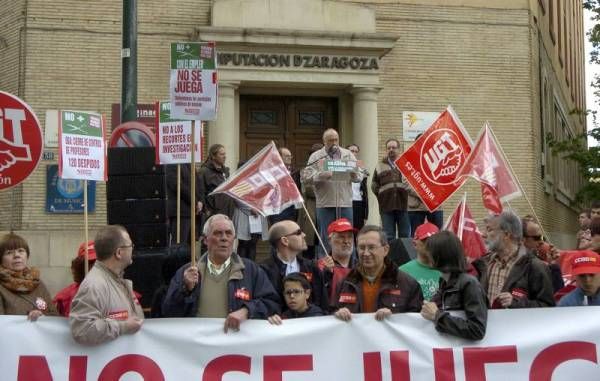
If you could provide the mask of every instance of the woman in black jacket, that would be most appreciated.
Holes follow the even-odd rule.
[[[478,280],[465,272],[466,263],[461,242],[452,232],[442,231],[427,239],[426,246],[433,259],[434,267],[442,273],[439,290],[430,302],[425,302],[420,313],[425,319],[433,321],[437,331],[471,340],[481,340],[485,335],[487,319],[487,302],[485,293]],[[448,311],[464,311],[464,315],[454,313]]]

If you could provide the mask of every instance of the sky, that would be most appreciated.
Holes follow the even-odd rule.
[[[589,53],[591,50],[591,44],[588,40],[587,36],[585,36],[585,51],[586,57],[585,68],[586,80],[585,78],[586,90],[586,102],[588,110],[596,110],[598,113],[598,119],[600,122],[600,100],[594,97],[593,92],[594,88],[590,84],[595,75],[600,75],[600,65],[596,64],[590,64],[589,59]],[[586,10],[584,13],[584,28],[587,33],[591,28],[593,24],[591,17],[592,13]],[[594,127],[591,115],[588,115],[587,126],[589,131]],[[587,141],[591,145],[596,145],[600,142],[594,142],[591,138]]]

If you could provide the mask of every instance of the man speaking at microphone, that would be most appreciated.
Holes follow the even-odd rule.
[[[302,182],[308,185],[313,185],[315,190],[317,223],[320,237],[327,237],[327,228],[334,220],[346,217],[349,221],[353,221],[352,202],[352,182],[360,183],[363,176],[358,167],[342,179],[334,179],[334,172],[325,169],[327,160],[357,161],[355,156],[348,150],[339,146],[339,135],[335,129],[326,129],[323,134],[323,148],[312,153],[302,174]],[[318,258],[326,256],[320,244],[317,251]],[[329,251],[328,241],[324,238],[323,242],[326,246],[327,251]]]

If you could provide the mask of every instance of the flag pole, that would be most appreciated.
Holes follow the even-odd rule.
[[[89,239],[88,224],[88,196],[87,187],[88,181],[84,180],[83,188],[84,204],[84,240],[85,244],[84,267],[84,274],[87,275],[89,266],[89,256],[88,243]]]
[[[180,185],[181,177],[181,168],[180,164],[177,164],[177,176],[176,205],[176,243],[180,245],[181,230],[180,232],[181,226],[180,220],[181,218],[181,211],[180,209],[181,205],[180,201],[181,189],[181,183]]]
[[[195,245],[196,243],[195,238],[196,228],[195,221],[196,223],[195,214],[196,203],[195,196],[196,192],[195,187],[196,187],[195,180],[196,173],[195,172],[195,120],[192,120],[191,125],[191,135],[190,150],[191,154],[190,177],[190,201],[190,243],[191,263],[191,267],[196,265]]]
[[[516,181],[533,214],[541,229],[544,236],[547,236],[543,226],[539,218],[536,213],[534,208],[516,174],[502,147],[493,131],[492,127],[488,124],[489,129],[497,144],[497,148],[498,147],[505,161],[513,174]],[[508,206],[512,209],[512,208],[508,202],[506,202]]]
[[[325,255],[325,256],[329,255],[320,235],[315,226],[305,205],[304,201],[301,202],[303,203],[301,203],[303,207],[307,217],[317,237]]]

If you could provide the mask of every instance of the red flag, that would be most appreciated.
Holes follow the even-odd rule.
[[[466,193],[457,207],[447,221],[443,229],[455,233],[461,241],[466,256],[474,260],[482,256],[486,253],[486,247],[480,232],[474,219],[466,203]]]
[[[234,173],[229,179],[217,187],[211,194],[224,193],[264,216],[277,214],[292,204],[303,202],[303,198],[289,172],[285,166],[273,142],[271,142]]]
[[[456,177],[471,151],[472,141],[451,106],[449,106],[424,133],[396,160],[395,164],[430,211],[434,211],[461,186],[464,180]]]
[[[503,155],[499,145],[487,121],[483,127],[476,143],[471,153],[457,175],[457,179],[461,179],[465,176],[471,176],[482,184],[482,197],[484,205],[487,209],[495,213],[502,213],[502,202],[506,202],[522,195],[516,179]]]

